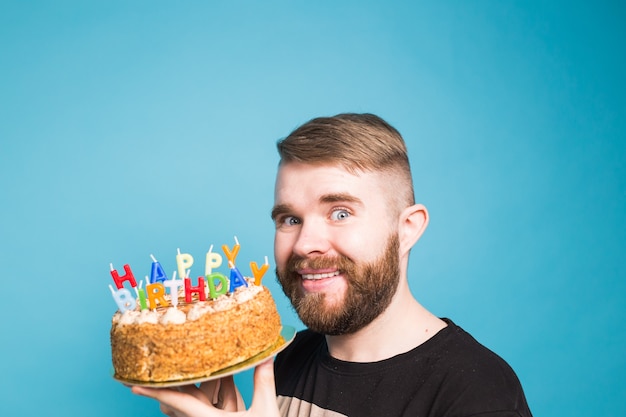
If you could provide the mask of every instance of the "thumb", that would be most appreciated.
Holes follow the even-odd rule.
[[[255,414],[266,416],[278,416],[279,412],[276,397],[274,370],[274,363],[273,358],[271,358],[257,366],[254,373],[254,390],[252,402],[250,409],[255,411]]]

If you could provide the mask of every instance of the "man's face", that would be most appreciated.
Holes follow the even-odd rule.
[[[393,187],[383,175],[373,172],[353,174],[338,166],[290,163],[280,166],[276,183],[275,204],[272,214],[276,224],[275,253],[279,281],[303,322],[312,330],[332,335],[353,333],[368,324],[387,307],[397,287],[399,276],[399,261],[397,231],[398,219],[392,215],[395,211],[388,206]]]

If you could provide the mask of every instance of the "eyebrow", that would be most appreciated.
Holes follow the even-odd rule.
[[[318,201],[321,203],[332,203],[343,202],[355,204],[362,205],[362,200],[350,194],[346,193],[333,193],[327,194],[321,196]],[[271,212],[271,216],[272,220],[274,220],[281,215],[287,213],[293,212],[292,206],[288,204],[279,204],[274,206]]]
[[[346,193],[333,193],[331,194],[326,194],[320,197],[319,201],[322,203],[326,203],[343,202],[352,203],[362,205],[362,201],[358,198],[350,194]]]
[[[272,220],[276,220],[281,215],[292,211],[290,206],[286,204],[278,204],[273,207],[271,213],[271,218]]]

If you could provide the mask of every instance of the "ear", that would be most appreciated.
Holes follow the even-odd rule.
[[[399,231],[400,249],[401,255],[407,254],[419,239],[427,227],[429,220],[429,216],[426,207],[421,204],[416,204],[404,209],[400,217]]]

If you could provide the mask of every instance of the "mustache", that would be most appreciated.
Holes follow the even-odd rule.
[[[339,255],[340,256],[327,256],[311,258],[307,258],[295,255],[292,255],[287,259],[286,270],[292,272],[303,269],[313,269],[336,268],[342,271],[348,270],[353,268],[355,264],[352,260],[347,257]]]

